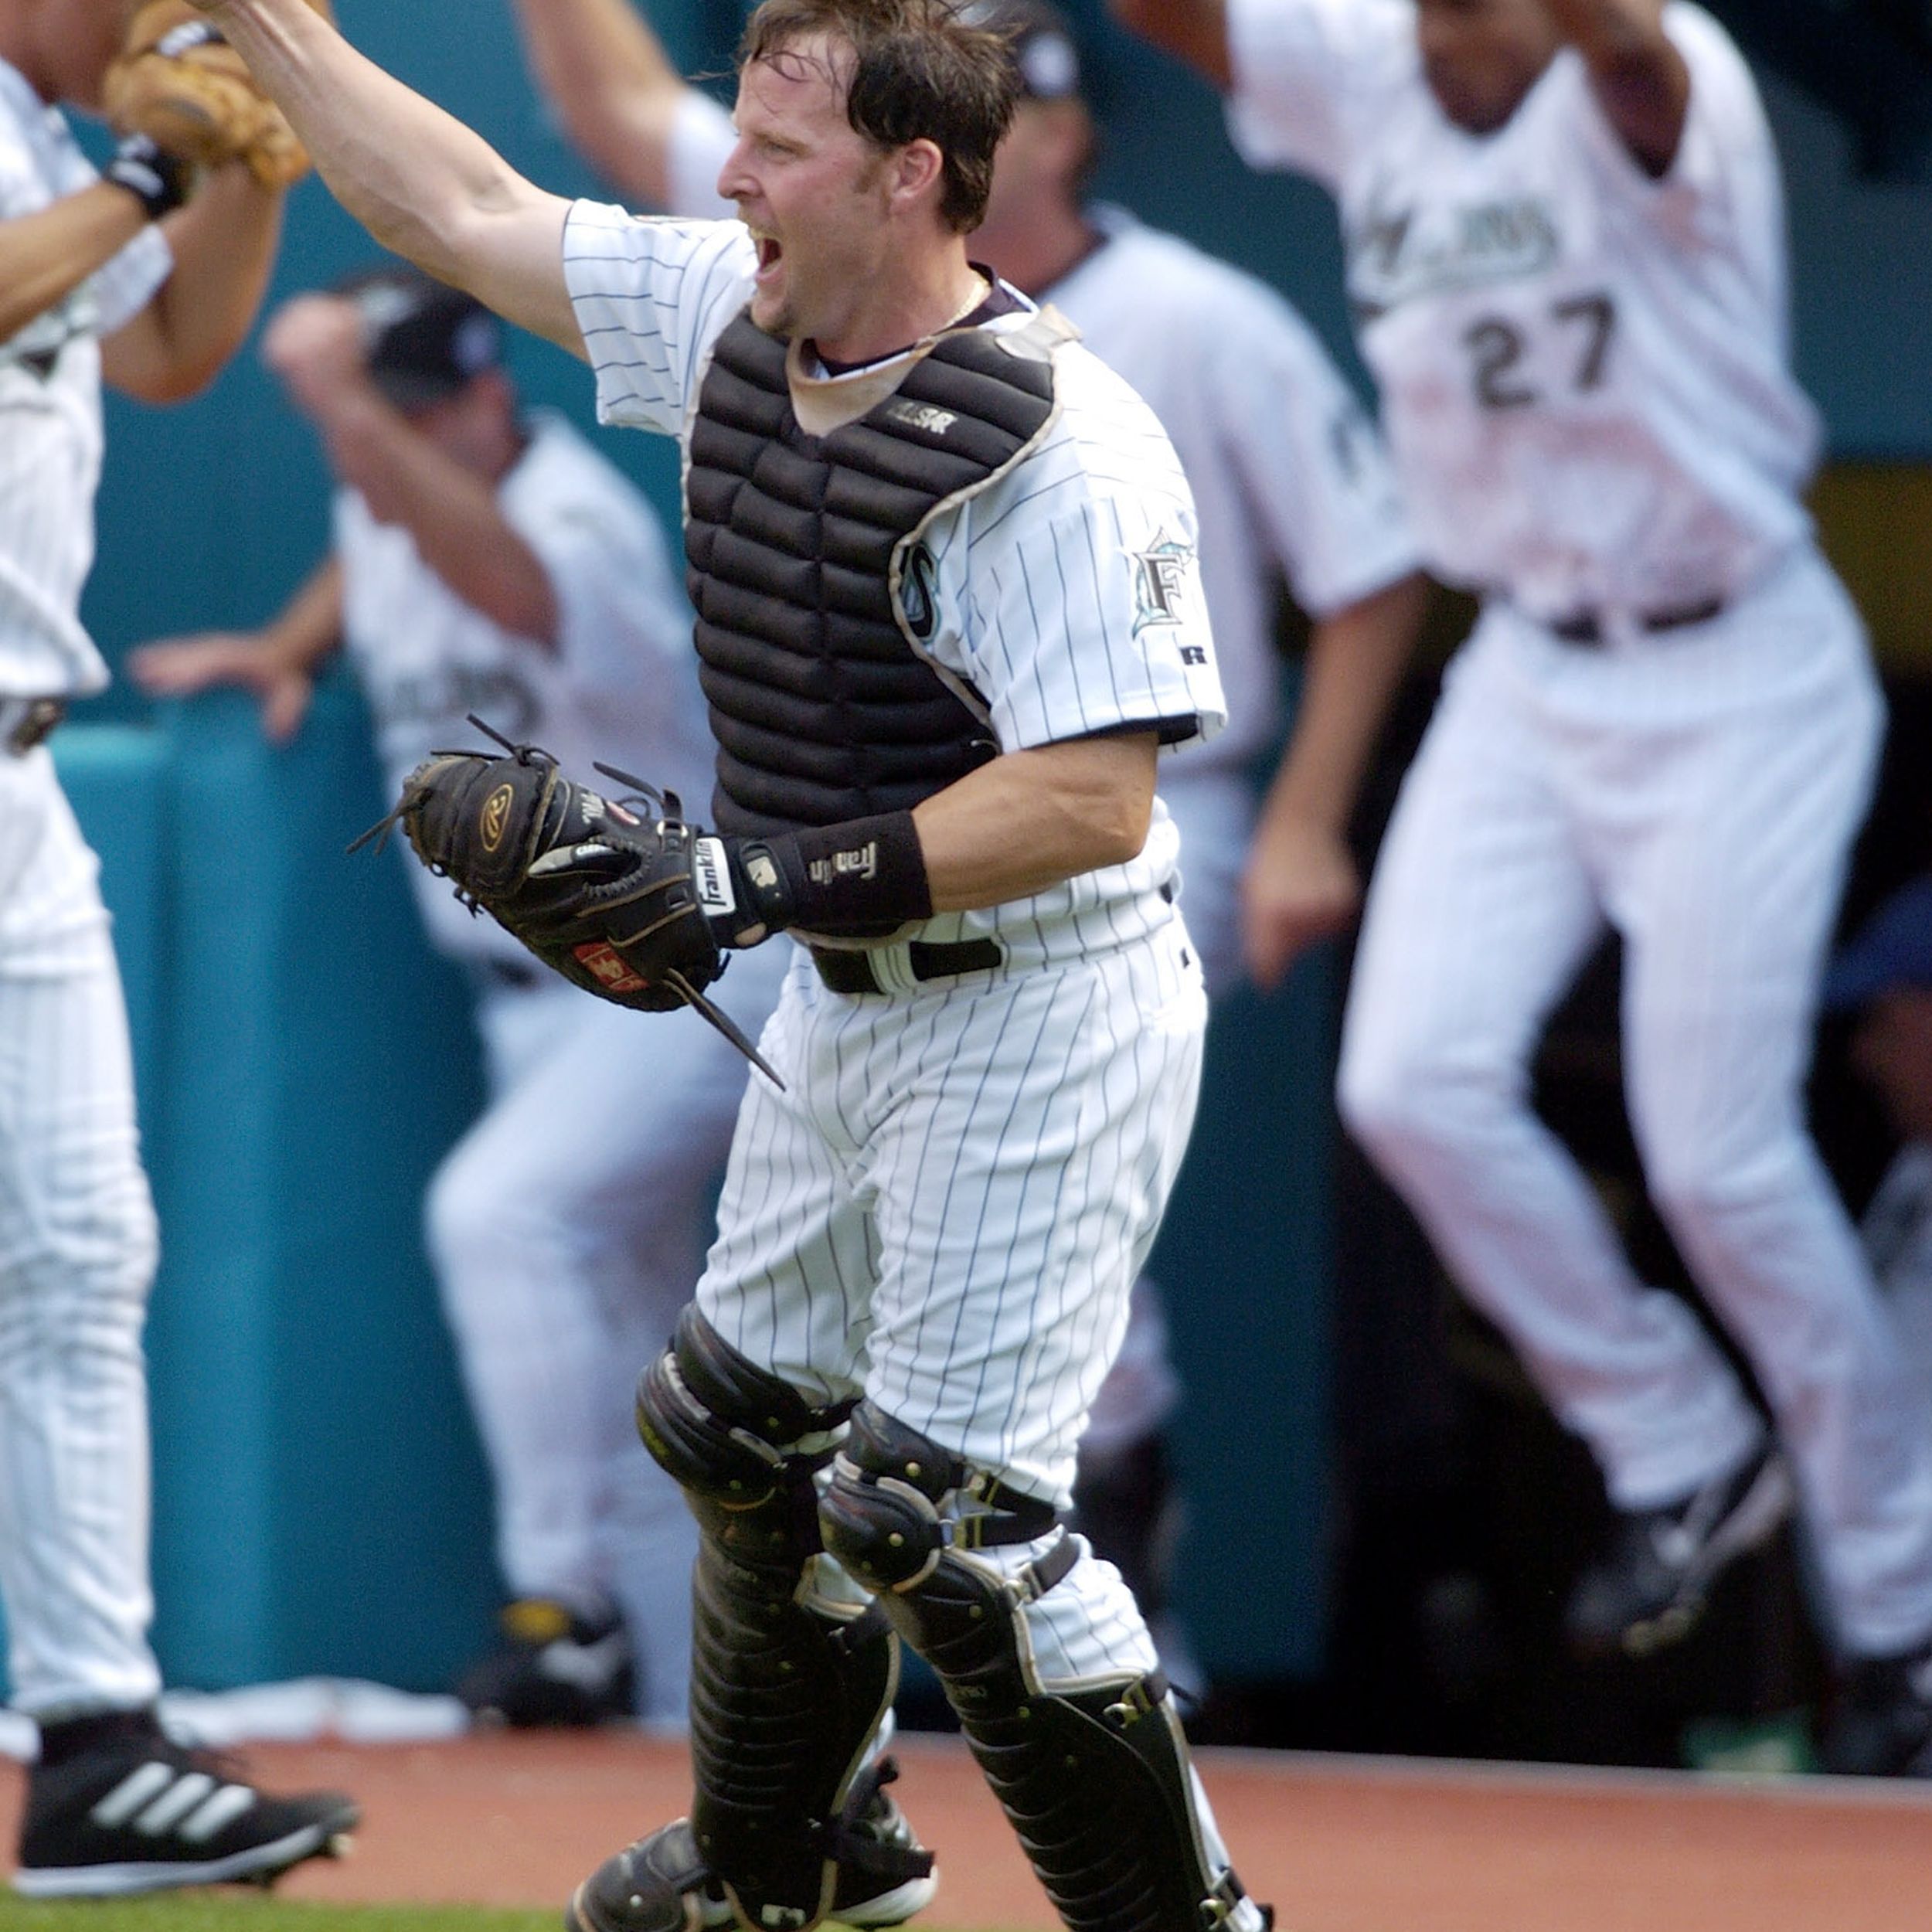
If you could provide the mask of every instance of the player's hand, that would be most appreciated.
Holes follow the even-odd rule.
[[[346,297],[311,293],[285,303],[273,316],[264,333],[260,352],[264,362],[282,382],[298,407],[314,420],[322,420],[333,407],[369,389],[362,314],[357,304]]]
[[[1345,842],[1334,830],[1312,821],[1279,816],[1264,822],[1250,850],[1241,886],[1243,947],[1248,972],[1264,990],[1276,985],[1301,952],[1349,927],[1359,910],[1362,893],[1359,871]]]
[[[259,699],[263,733],[271,743],[283,743],[293,737],[307,712],[313,692],[313,679],[307,671],[287,662],[259,633],[213,631],[158,641],[138,648],[128,658],[128,668],[137,685],[152,696],[184,696],[219,686],[237,686],[253,691]]]

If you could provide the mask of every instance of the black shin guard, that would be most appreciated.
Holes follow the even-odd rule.
[[[959,1548],[1036,1540],[1052,1527],[1047,1506],[975,1480],[947,1452],[866,1406],[857,1411],[821,1510],[827,1549],[871,1588],[894,1627],[937,1673],[972,1750],[1056,1908],[1073,1932],[1206,1932],[1230,1919],[1246,1896],[1232,1870],[1211,1857],[1203,1838],[1185,1747],[1163,1678],[1125,1677],[1101,1688],[1046,1692],[1036,1679],[1019,1621],[1024,1603],[1059,1583],[1077,1560],[1080,1546],[1064,1536],[1015,1582],[954,1553]],[[940,1509],[954,1492],[992,1505],[989,1515],[944,1519]]]
[[[695,1788],[690,1825],[697,1851],[729,1890],[744,1921],[782,1932],[814,1924],[831,1906],[844,1839],[840,1823],[856,1775],[891,1702],[897,1681],[896,1639],[875,1607],[857,1616],[815,1607],[805,1587],[808,1566],[820,1551],[812,1477],[832,1456],[843,1413],[813,1410],[794,1390],[731,1349],[692,1308],[685,1310],[670,1349],[648,1369],[638,1389],[639,1430],[652,1454],[683,1486],[702,1532],[695,1577],[691,1727]]]

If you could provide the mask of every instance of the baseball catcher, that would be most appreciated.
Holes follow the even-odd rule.
[[[132,15],[124,47],[106,75],[103,99],[109,119],[119,134],[145,135],[165,154],[199,167],[213,167],[240,159],[265,188],[287,188],[308,172],[309,158],[281,111],[261,90],[245,63],[207,17],[185,0],[148,0]],[[329,15],[328,0],[308,0],[317,12]]]
[[[647,1012],[692,1006],[773,1080],[778,1077],[733,1022],[704,995],[726,967],[728,950],[752,946],[794,923],[801,909],[841,930],[844,879],[876,880],[881,869],[918,864],[917,849],[905,851],[905,831],[891,821],[854,821],[825,831],[786,832],[765,838],[709,835],[685,821],[679,798],[604,764],[594,768],[630,791],[613,799],[566,777],[546,750],[512,743],[472,715],[470,722],[497,742],[502,751],[439,751],[410,773],[394,811],[355,842],[353,850],[400,822],[420,860],[454,883],[459,898],[491,915],[553,970],[601,998]]]

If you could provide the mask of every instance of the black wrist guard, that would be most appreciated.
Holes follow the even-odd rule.
[[[192,179],[191,165],[160,148],[148,136],[136,134],[124,138],[103,172],[103,179],[133,193],[142,205],[148,219],[155,220],[184,205],[189,197]]]
[[[754,838],[709,835],[698,839],[695,866],[704,908],[721,945],[747,947],[790,927],[829,934],[888,933],[931,917],[932,901],[918,835],[910,811],[817,828]]]

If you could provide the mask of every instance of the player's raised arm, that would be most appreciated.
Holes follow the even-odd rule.
[[[600,175],[628,197],[659,208],[673,207],[671,156],[679,119],[692,91],[672,62],[654,29],[628,0],[515,0],[518,20],[536,80],[576,148]]]
[[[1233,78],[1225,0],[1107,0],[1109,12],[1123,26],[1188,64],[1217,88],[1225,91],[1231,87]]]
[[[1669,168],[1682,136],[1690,97],[1689,69],[1662,26],[1663,0],[1543,0],[1562,35],[1582,54],[1605,114],[1639,162],[1654,175]]]
[[[379,241],[440,279],[465,289],[505,318],[580,355],[583,342],[565,286],[561,239],[568,203],[533,186],[473,131],[363,57],[301,0],[210,0],[206,9],[285,112],[335,196]]]

